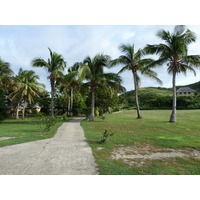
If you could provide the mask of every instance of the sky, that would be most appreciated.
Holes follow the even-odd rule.
[[[163,29],[173,31],[174,26],[166,25],[88,25],[6,25],[0,25],[0,55],[1,59],[11,64],[11,67],[16,75],[21,66],[24,70],[34,70],[40,78],[40,82],[45,83],[47,91],[50,91],[50,87],[49,80],[46,78],[48,74],[45,69],[33,67],[31,65],[31,61],[35,58],[39,57],[47,60],[49,56],[48,47],[57,53],[62,54],[69,68],[71,66],[76,62],[82,61],[87,55],[92,57],[99,53],[109,54],[113,60],[122,54],[119,49],[120,44],[125,43],[135,44],[135,50],[145,47],[146,44],[157,44],[162,42],[156,35],[158,30]],[[167,74],[167,66],[164,65],[154,70],[157,72],[158,76],[163,82],[162,86],[153,80],[143,76],[141,78],[141,87],[147,87],[151,86],[158,87],[171,87],[172,83],[172,79],[170,75]],[[197,70],[196,78],[192,73],[187,72],[187,76],[181,75],[177,75],[177,85],[184,85],[200,81],[200,70]],[[196,33],[197,38],[196,42],[190,45],[188,54],[200,54],[200,26],[194,26],[190,25],[186,27],[188,28]],[[123,84],[127,91],[133,90],[133,78],[131,73],[128,71],[122,74]],[[110,69],[110,72],[118,72],[122,66],[119,65]],[[147,56],[152,58],[156,58],[156,56]]]

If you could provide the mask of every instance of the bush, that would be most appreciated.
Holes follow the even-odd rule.
[[[99,108],[97,106],[95,109],[95,117],[98,117],[99,115]]]
[[[67,116],[66,113],[62,115],[62,117],[64,121],[67,120]]]

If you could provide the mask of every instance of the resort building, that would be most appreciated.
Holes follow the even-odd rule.
[[[196,92],[196,90],[194,90],[188,87],[182,87],[184,88],[179,88],[177,91],[177,96],[194,96]]]

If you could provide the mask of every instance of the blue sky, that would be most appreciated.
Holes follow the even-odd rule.
[[[47,59],[49,55],[48,47],[49,47],[56,52],[63,55],[69,67],[78,61],[82,61],[88,55],[92,57],[98,53],[102,53],[109,54],[113,59],[118,57],[121,54],[118,48],[121,43],[134,43],[137,51],[138,48],[142,48],[147,44],[155,44],[161,42],[159,38],[156,37],[156,32],[161,29],[164,29],[172,31],[175,26],[141,25],[143,26],[135,25],[117,25],[113,26],[109,25],[102,26],[102,25],[57,25],[46,26],[42,25],[34,26],[28,26],[24,25],[16,26],[7,25],[9,26],[0,25],[0,57],[5,61],[9,62],[14,72],[17,73],[20,67],[24,69],[30,69],[35,70],[40,77],[40,81],[46,85],[46,89],[50,90],[49,82],[46,77],[48,73],[43,69],[31,67],[31,60],[34,58],[39,57]],[[200,81],[200,70],[197,70],[197,76],[195,77],[192,73],[188,73],[186,77],[183,75],[178,75],[177,80],[177,85],[184,85]],[[200,26],[191,26],[186,26],[197,34],[197,39],[196,43],[192,44],[189,49],[189,54],[200,54]],[[158,73],[158,77],[163,81],[163,87],[171,87],[171,76],[167,75],[166,66],[163,66],[154,70]],[[124,85],[128,91],[133,89],[133,80],[130,72],[125,72],[122,76]],[[141,87],[154,86],[159,86],[156,82],[145,77],[142,76]],[[121,66],[118,66],[110,70],[113,72],[118,72]]]

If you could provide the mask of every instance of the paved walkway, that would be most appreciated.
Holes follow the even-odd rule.
[[[82,128],[80,125],[80,121],[84,118],[78,117],[68,122],[64,123],[58,130],[54,138],[32,142],[14,145],[0,148],[0,174],[25,175],[90,175],[97,174],[96,168],[95,161],[93,157],[91,149],[88,145],[85,139],[84,133]]]

